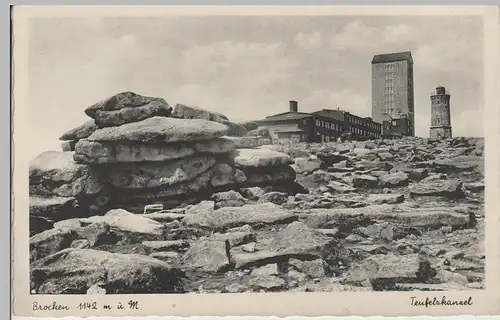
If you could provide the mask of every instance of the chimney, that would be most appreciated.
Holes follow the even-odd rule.
[[[296,101],[291,100],[290,102],[289,100],[289,111],[292,112],[298,112],[298,102]]]

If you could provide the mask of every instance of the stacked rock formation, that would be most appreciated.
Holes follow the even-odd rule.
[[[247,130],[242,126],[231,122],[225,116],[198,108],[179,104],[172,109],[165,100],[138,95],[130,92],[124,92],[99,102],[85,110],[91,120],[61,136],[64,152],[53,151],[40,155],[32,164],[30,171],[30,191],[33,196],[33,216],[48,217],[57,222],[62,218],[87,216],[113,208],[125,208],[133,212],[141,212],[147,204],[161,204],[166,208],[199,201],[219,191],[276,184],[286,186],[295,180],[295,171],[289,166],[292,162],[288,155],[268,150],[237,150],[234,141],[226,135],[245,135]]]
[[[231,163],[231,154],[234,150],[234,143],[221,137],[228,131],[225,126],[216,122],[199,119],[181,119],[166,117],[153,117],[134,123],[130,123],[119,126],[99,129],[86,139],[80,141],[76,144],[75,161],[101,167],[106,179],[114,190],[113,204],[129,207],[133,204],[141,209],[146,204],[162,200],[177,205],[187,200],[187,196],[198,193],[207,188],[218,186],[217,178],[224,179],[224,184],[232,184],[244,181],[244,177],[235,173],[233,167],[225,168],[224,164]]]

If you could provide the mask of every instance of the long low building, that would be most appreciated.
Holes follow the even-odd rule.
[[[269,132],[270,137],[273,142],[287,140],[298,142],[324,142],[335,141],[339,138],[344,137],[348,137],[354,140],[364,140],[380,138],[382,134],[382,124],[378,123],[367,117],[363,118],[342,110],[324,109],[311,113],[298,112],[298,101],[289,101],[289,111],[282,113],[269,116],[262,120],[256,121],[261,128],[267,128]]]

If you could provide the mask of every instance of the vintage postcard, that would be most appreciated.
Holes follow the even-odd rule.
[[[386,316],[484,314],[500,314],[499,161],[499,7],[493,6],[22,6],[13,8],[13,299],[15,315],[40,317],[177,315]]]

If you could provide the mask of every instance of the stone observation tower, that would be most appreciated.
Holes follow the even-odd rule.
[[[448,138],[452,137],[451,119],[450,112],[450,94],[446,92],[446,88],[440,86],[435,89],[437,90],[431,96],[431,116],[430,137],[431,139]]]

